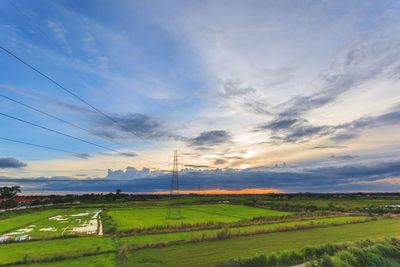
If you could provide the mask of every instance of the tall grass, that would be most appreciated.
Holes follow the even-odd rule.
[[[367,239],[354,243],[348,243],[336,244],[328,243],[318,246],[307,246],[299,250],[289,250],[271,253],[267,255],[261,254],[251,257],[244,257],[227,261],[222,263],[216,264],[216,267],[250,267],[255,266],[259,267],[274,266],[288,266],[305,263],[307,267],[326,267],[369,266],[400,266],[400,243],[398,239],[393,238],[382,241],[374,242]]]
[[[113,216],[108,215],[106,211],[104,211],[100,213],[100,218],[102,222],[103,229],[103,233],[112,233],[116,232],[117,226],[116,222],[115,221],[112,217]]]

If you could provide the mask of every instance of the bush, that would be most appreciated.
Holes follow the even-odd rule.
[[[262,254],[252,258],[240,258],[237,262],[233,259],[225,263],[220,264],[216,266],[225,267],[230,266],[234,267],[238,266],[289,266],[301,263],[306,263],[306,266],[319,267],[339,267],[356,266],[360,267],[367,266],[374,266],[378,267],[389,266],[400,266],[399,262],[400,256],[400,242],[396,239],[387,239],[383,242],[373,242],[367,239],[353,244],[335,244],[327,243],[320,246],[309,246],[305,247],[300,250],[288,250],[272,253],[266,256]]]
[[[326,254],[325,254],[322,259],[320,266],[323,267],[334,267],[334,266],[333,262],[330,256]]]
[[[244,258],[240,258],[238,261],[240,267],[263,267],[267,266],[266,256],[263,254],[261,254],[255,257]]]
[[[351,266],[355,266],[357,261],[355,256],[349,252],[347,251],[340,251],[337,253],[337,257],[344,262]]]

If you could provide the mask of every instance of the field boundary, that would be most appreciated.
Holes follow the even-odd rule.
[[[243,227],[255,225],[263,225],[279,223],[297,221],[315,220],[320,219],[329,218],[348,217],[352,217],[346,215],[338,214],[334,214],[322,216],[307,216],[303,217],[297,214],[298,215],[291,215],[276,217],[262,217],[245,220],[236,222],[226,223],[220,222],[192,224],[184,224],[173,226],[157,226],[150,228],[139,228],[122,231],[112,231],[103,235],[110,236],[117,234],[120,236],[125,236],[146,235],[166,233],[187,232],[202,230],[218,229],[236,227]],[[371,216],[366,216],[360,215],[360,217],[369,217]]]
[[[347,221],[342,223],[338,222],[322,224],[310,224],[287,226],[279,227],[279,226],[275,229],[261,229],[253,231],[241,232],[237,233],[233,232],[228,228],[222,230],[216,233],[212,236],[207,237],[206,235],[203,235],[199,238],[193,238],[193,237],[189,240],[183,240],[164,242],[157,243],[153,244],[143,245],[139,245],[135,246],[134,242],[130,242],[132,246],[126,250],[133,251],[149,248],[153,248],[170,246],[191,243],[196,243],[206,241],[215,241],[237,237],[256,235],[263,234],[267,234],[281,232],[299,231],[304,230],[319,228],[326,228],[340,226],[355,224],[364,223],[379,220],[375,217],[371,217],[370,219],[359,221]]]

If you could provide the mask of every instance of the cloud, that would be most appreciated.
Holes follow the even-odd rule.
[[[128,114],[113,114],[109,116],[115,121],[102,117],[96,116],[94,120],[91,122],[94,128],[93,130],[98,134],[105,137],[112,139],[123,138],[131,138],[135,136],[142,139],[181,139],[181,137],[167,133],[164,129],[162,122],[155,118],[151,116],[146,114],[134,113]]]
[[[26,167],[27,165],[27,164],[18,160],[14,158],[0,158],[0,167],[1,169],[10,168],[17,168]]]
[[[309,141],[311,139],[315,137],[320,137],[324,136],[329,135],[335,131],[334,127],[329,126],[325,125],[321,126],[314,126],[304,119],[278,118],[273,121],[265,125],[260,126],[259,129],[266,129],[271,131],[273,135],[274,142],[278,142],[277,141],[289,143]]]
[[[387,125],[393,125],[400,124],[400,113],[398,105],[396,105],[386,113],[376,116],[368,116],[357,119],[350,122],[337,125],[319,125],[315,126],[310,124],[307,119],[295,118],[277,117],[272,121],[264,125],[259,126],[257,130],[270,130],[272,134],[271,139],[273,139],[275,144],[286,143],[303,142],[308,141],[314,138],[320,138],[326,136],[330,136],[330,140],[340,142],[355,138],[362,134],[362,130],[374,128]],[[312,149],[337,148],[343,148],[343,146],[331,145],[314,146]]]
[[[206,165],[198,165],[188,164],[183,165],[186,167],[193,168],[207,168],[210,166]]]
[[[135,157],[138,155],[136,153],[130,152],[120,152],[119,155],[127,157]]]
[[[337,149],[343,149],[348,148],[348,146],[340,145],[319,145],[309,148],[312,149],[332,149],[330,148]]]
[[[90,156],[90,154],[84,153],[80,153],[78,154],[74,154],[76,157],[84,159],[88,159]]]
[[[286,130],[291,128],[295,123],[299,122],[299,119],[291,119],[286,118],[282,119],[276,119],[273,121],[265,125],[260,127],[260,128],[273,130],[274,131]]]
[[[128,166],[125,171],[121,170],[111,171],[113,170],[109,169],[106,177],[104,178],[115,179],[132,179],[148,177],[156,174],[159,175],[159,172],[156,172],[152,173],[149,168],[142,168],[142,170],[139,170],[133,167]]]
[[[71,111],[90,114],[94,113],[94,111],[90,109],[83,107],[67,103],[67,102],[60,101],[42,92],[37,92],[32,89],[28,90],[21,88],[5,84],[0,84],[0,87],[2,87],[8,90],[13,91],[17,93],[25,95],[31,98],[34,98],[39,100],[44,101],[57,107],[60,107]]]
[[[222,159],[219,159],[215,160],[214,164],[217,165],[221,165],[226,163],[227,161]]]
[[[54,20],[50,20],[50,19],[46,21],[47,25],[53,32],[55,36],[55,37],[63,47],[63,48],[67,50],[67,52],[71,53],[72,51],[69,45],[68,44],[66,36],[66,29],[58,22]]]
[[[231,138],[230,134],[226,131],[222,130],[216,130],[214,131],[203,132],[197,137],[189,140],[190,144],[196,146],[208,146],[219,145],[228,142]]]
[[[339,131],[337,134],[331,137],[331,140],[338,141],[344,141],[352,139],[357,137],[361,135],[363,130],[368,129],[375,128],[388,125],[396,125],[400,124],[400,110],[393,110],[386,113],[377,116],[373,116],[365,117],[358,119],[346,124],[335,126]],[[397,105],[393,108],[398,109],[400,108]]]
[[[249,87],[242,87],[240,81],[234,81],[230,80],[230,81],[225,82],[222,87],[222,89],[220,93],[220,96],[225,97],[242,97],[252,93],[256,93],[256,89]]]
[[[383,179],[388,179],[400,177],[400,160],[378,162],[373,164],[351,164],[340,166],[317,167],[313,168],[295,169],[288,168],[284,163],[264,170],[256,169],[247,169],[239,171],[228,169],[201,170],[185,169],[181,172],[180,186],[181,190],[197,190],[199,183],[203,190],[213,189],[234,190],[241,190],[247,188],[273,188],[290,192],[345,192],[361,190],[380,191],[394,191],[399,190],[389,183],[382,183]],[[0,177],[0,182],[10,182],[27,185],[34,191],[44,190],[49,191],[113,192],[116,188],[120,188],[125,192],[147,192],[168,191],[170,184],[171,175],[158,172],[151,172],[147,169],[138,170],[128,166],[125,171],[119,170],[113,171],[109,170],[106,178],[96,178],[76,179],[68,177],[56,177],[48,178],[44,177],[15,179],[7,177]]]
[[[305,118],[320,108],[336,102],[343,95],[364,85],[368,85],[371,81],[378,80],[392,83],[397,81],[392,75],[399,70],[398,63],[400,59],[400,42],[398,38],[394,38],[395,27],[373,29],[340,49],[327,71],[320,73],[310,85],[316,92],[306,95],[297,95],[269,109],[275,115],[271,121],[258,128],[271,130],[277,145],[281,142],[303,142],[330,135],[332,141],[343,141],[358,137],[363,129],[399,123],[400,113],[398,109],[379,116],[365,116],[351,122],[334,125],[326,125],[322,123],[318,125],[313,125]]]
[[[348,155],[341,155],[337,156],[335,155],[331,155],[330,157],[331,159],[346,160],[350,160],[355,158],[358,156]]]

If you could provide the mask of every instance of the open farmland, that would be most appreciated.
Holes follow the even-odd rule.
[[[365,238],[377,239],[389,236],[400,237],[400,220],[395,217],[386,219],[376,214],[360,213],[349,214],[327,210],[309,213],[296,210],[291,212],[267,209],[259,195],[254,197],[258,201],[251,201],[251,197],[220,197],[199,197],[197,203],[195,197],[191,196],[186,200],[182,196],[181,218],[177,218],[177,209],[173,206],[171,216],[167,220],[168,201],[144,201],[104,203],[83,203],[58,207],[46,210],[32,210],[30,214],[22,214],[10,213],[7,219],[0,220],[0,226],[7,230],[1,236],[13,236],[14,240],[11,244],[6,242],[0,244],[0,265],[14,264],[40,266],[213,266],[217,263],[243,256],[251,257],[259,252],[268,253],[285,249],[299,249],[308,245],[318,245],[328,242],[338,242],[353,241]],[[235,204],[221,204],[221,201],[236,201]],[[28,236],[30,240],[22,238],[18,241],[19,236]],[[115,227],[115,231],[108,231],[111,225]],[[104,226],[104,232],[101,236],[101,226]],[[10,221],[14,223],[14,227],[10,228]]]
[[[28,214],[20,215],[18,215],[14,217],[1,220],[0,221],[0,234],[31,224],[32,224],[50,217],[59,214],[63,212],[63,210],[57,209],[51,209],[53,210],[48,210],[40,211]]]
[[[145,235],[138,235],[123,237],[121,239],[122,243],[126,241],[137,246],[146,246],[177,241],[182,242],[187,242],[191,240],[207,239],[212,238],[222,232],[233,236],[243,234],[253,234],[259,232],[265,231],[267,232],[285,228],[290,229],[291,227],[298,228],[317,225],[320,226],[327,226],[337,224],[343,224],[353,222],[362,222],[368,220],[368,217],[335,217],[333,218],[328,218],[309,220],[296,221],[277,223],[272,223],[257,225],[219,229],[215,229],[194,231],[186,231],[171,233],[165,233]]]
[[[76,238],[60,239],[41,241],[33,241],[3,244],[0,245],[0,265],[33,261],[45,261],[54,258],[72,258],[82,256],[110,251],[116,251],[116,243],[110,238],[105,238],[95,236],[97,237],[86,237]]]
[[[213,266],[219,262],[242,256],[256,255],[258,253],[267,253],[275,251],[290,249],[298,249],[308,245],[313,245],[322,244],[328,242],[337,242],[356,241],[367,237],[374,239],[388,237],[400,237],[400,220],[394,219],[389,219],[350,225],[313,229],[265,234],[230,238],[230,239],[178,245],[162,248],[152,248],[135,251],[130,253],[127,262],[132,266]]]
[[[26,225],[22,228],[15,229],[11,232],[7,232],[0,236],[1,240],[12,239],[34,239],[54,237],[78,235],[90,235],[97,234],[99,230],[99,214],[102,210],[67,210],[60,214],[49,217],[39,219],[28,225]],[[51,214],[49,212],[45,215]]]
[[[182,224],[196,224],[214,222],[219,222],[228,223],[237,221],[246,220],[262,216],[269,217],[283,216],[291,214],[290,212],[286,212],[264,209],[236,205],[222,204],[218,204],[216,205],[186,205],[181,207],[181,218],[178,218],[174,209],[172,215],[169,219],[166,218],[167,210],[167,206],[145,207],[139,207],[116,209],[111,209],[106,212],[115,222],[117,230],[121,231],[139,228],[163,227],[170,226],[176,226]]]

